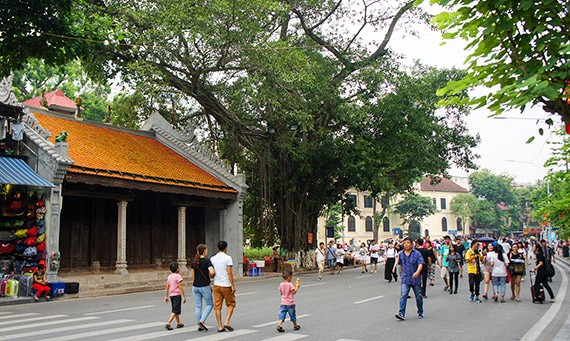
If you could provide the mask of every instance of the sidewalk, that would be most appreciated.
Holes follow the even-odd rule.
[[[79,282],[79,294],[67,295],[54,298],[56,300],[64,300],[69,299],[94,297],[160,290],[164,290],[166,279],[171,271],[164,269],[149,268],[147,269],[141,269],[129,270],[129,275],[119,275],[112,272],[69,274],[63,273],[58,276],[58,280],[62,282]],[[0,306],[29,303],[33,302],[33,297],[0,297]],[[265,272],[261,276],[251,277],[246,276],[234,278],[236,282],[252,281],[262,279],[280,277],[281,273]],[[181,274],[185,279],[186,286],[191,285],[191,276],[189,271]]]

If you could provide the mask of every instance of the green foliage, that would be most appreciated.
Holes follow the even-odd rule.
[[[249,260],[264,260],[266,256],[269,257],[272,255],[272,248],[268,247],[263,247],[265,248],[244,248],[243,253],[244,251],[244,256]]]
[[[471,187],[471,193],[479,198],[484,198],[493,203],[498,204],[502,203],[508,206],[513,206],[517,204],[517,199],[513,187],[513,178],[506,175],[495,175],[490,170],[485,169],[471,174],[469,178],[469,183]]]
[[[462,80],[449,82],[439,93],[444,94],[453,94],[481,85],[494,89],[487,94],[462,101],[479,107],[486,106],[497,114],[509,109],[523,109],[527,106],[541,103],[548,112],[561,115],[566,123],[570,123],[570,105],[564,102],[562,96],[566,81],[570,79],[570,24],[567,0],[532,1],[528,0],[477,1],[467,0],[431,0],[431,3],[436,3],[450,7],[454,11],[441,13],[434,18],[434,23],[445,32],[443,37],[448,39],[459,38],[467,40],[470,54],[466,61],[468,68],[468,73]],[[442,103],[457,103],[457,99],[447,98]]]
[[[327,219],[324,227],[334,227],[334,239],[337,240],[342,237],[342,232],[343,228],[341,214],[342,216],[342,209],[340,204],[334,204],[327,207],[325,211],[324,215]]]
[[[398,203],[395,207],[395,213],[399,214],[405,224],[409,224],[410,222],[415,221],[421,222],[424,218],[433,214],[437,212],[437,210],[433,203],[431,198],[423,196],[413,193],[409,193],[404,196],[403,200]]]
[[[470,221],[471,221],[476,210],[478,204],[478,200],[474,195],[466,193],[461,193],[456,196],[451,200],[450,205],[450,209],[455,216],[462,218],[463,227],[463,231],[469,230],[470,225]]]
[[[559,234],[560,238],[570,238],[570,172],[568,166],[570,159],[570,140],[566,139],[554,150],[552,158],[547,161],[546,166],[551,167],[549,173],[545,178],[541,186],[534,191],[533,200],[533,205],[535,209],[532,216],[537,220],[543,223],[547,222],[552,226],[559,229]]]

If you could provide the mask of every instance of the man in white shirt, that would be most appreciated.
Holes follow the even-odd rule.
[[[215,271],[213,292],[214,296],[214,308],[216,317],[218,324],[218,332],[230,331],[234,330],[230,323],[230,320],[236,305],[234,280],[233,275],[233,262],[231,256],[226,254],[228,245],[226,241],[218,241],[218,253],[210,259]],[[222,323],[222,306],[224,299],[227,307],[227,314],[224,325]]]
[[[320,242],[318,247],[315,251],[315,262],[318,266],[318,281],[322,280],[322,276],[324,271],[324,267],[326,251],[324,246],[324,242]]]

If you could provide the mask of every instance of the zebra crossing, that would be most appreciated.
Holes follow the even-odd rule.
[[[39,313],[12,313],[4,310],[0,315],[0,340],[21,340],[27,337],[44,341],[95,340],[130,341],[160,339],[167,338],[171,340],[196,340],[200,341],[247,340],[256,339],[260,341],[293,341],[308,338],[309,335],[290,332],[271,336],[267,335],[267,329],[263,334],[263,328],[275,325],[275,321],[256,325],[252,327],[243,329],[239,328],[231,332],[217,333],[214,326],[208,333],[198,332],[194,327],[187,327],[168,331],[164,330],[164,321],[138,321],[134,319],[126,318],[108,320],[103,314],[89,313],[78,316],[59,314],[48,315]],[[300,315],[300,319],[311,315]]]

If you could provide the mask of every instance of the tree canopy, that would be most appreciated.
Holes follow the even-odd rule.
[[[419,65],[404,68],[389,47],[396,28],[424,20],[425,14],[410,1],[339,1],[223,0],[201,1],[190,0],[120,1],[93,2],[74,0],[72,5],[86,18],[95,17],[99,27],[87,26],[91,33],[81,40],[83,50],[59,51],[67,56],[77,56],[92,75],[111,79],[119,75],[134,88],[144,94],[149,89],[158,89],[164,98],[174,98],[159,107],[173,108],[183,105],[169,120],[178,124],[181,115],[192,118],[199,126],[203,139],[223,158],[245,170],[250,190],[245,201],[245,227],[255,234],[276,234],[287,250],[308,249],[306,233],[315,231],[317,218],[327,206],[340,202],[346,210],[350,207],[344,193],[350,188],[369,190],[375,195],[400,193],[408,189],[425,174],[444,174],[451,163],[472,168],[475,156],[471,151],[479,139],[469,135],[462,118],[468,111],[464,105],[452,105],[436,110],[437,90],[451,80],[459,80],[462,74],[454,70],[439,70]],[[26,49],[15,41],[13,48]]]
[[[470,234],[469,230],[472,219],[476,211],[477,206],[478,202],[477,198],[473,195],[469,193],[461,193],[456,196],[451,200],[450,205],[450,209],[456,216],[461,218],[463,230],[465,233]]]
[[[415,221],[421,222],[424,218],[433,214],[434,214],[437,210],[430,197],[423,196],[413,193],[409,193],[404,196],[403,200],[396,204],[394,212],[399,214],[405,224],[409,224],[410,222]]]
[[[467,40],[470,54],[467,60],[468,74],[460,81],[452,81],[440,92],[451,94],[478,86],[485,86],[491,89],[487,94],[464,100],[479,107],[486,106],[497,114],[507,109],[523,109],[529,105],[542,104],[545,111],[558,115],[570,126],[570,104],[564,97],[564,91],[570,79],[570,7],[567,0],[547,0],[541,1],[521,0],[483,1],[461,0],[431,0],[431,3],[437,3],[449,7],[451,11],[441,13],[434,18],[435,24],[444,31],[444,38],[454,38],[459,37]],[[446,99],[446,103],[457,103],[460,99]],[[553,120],[547,121],[552,126]]]

